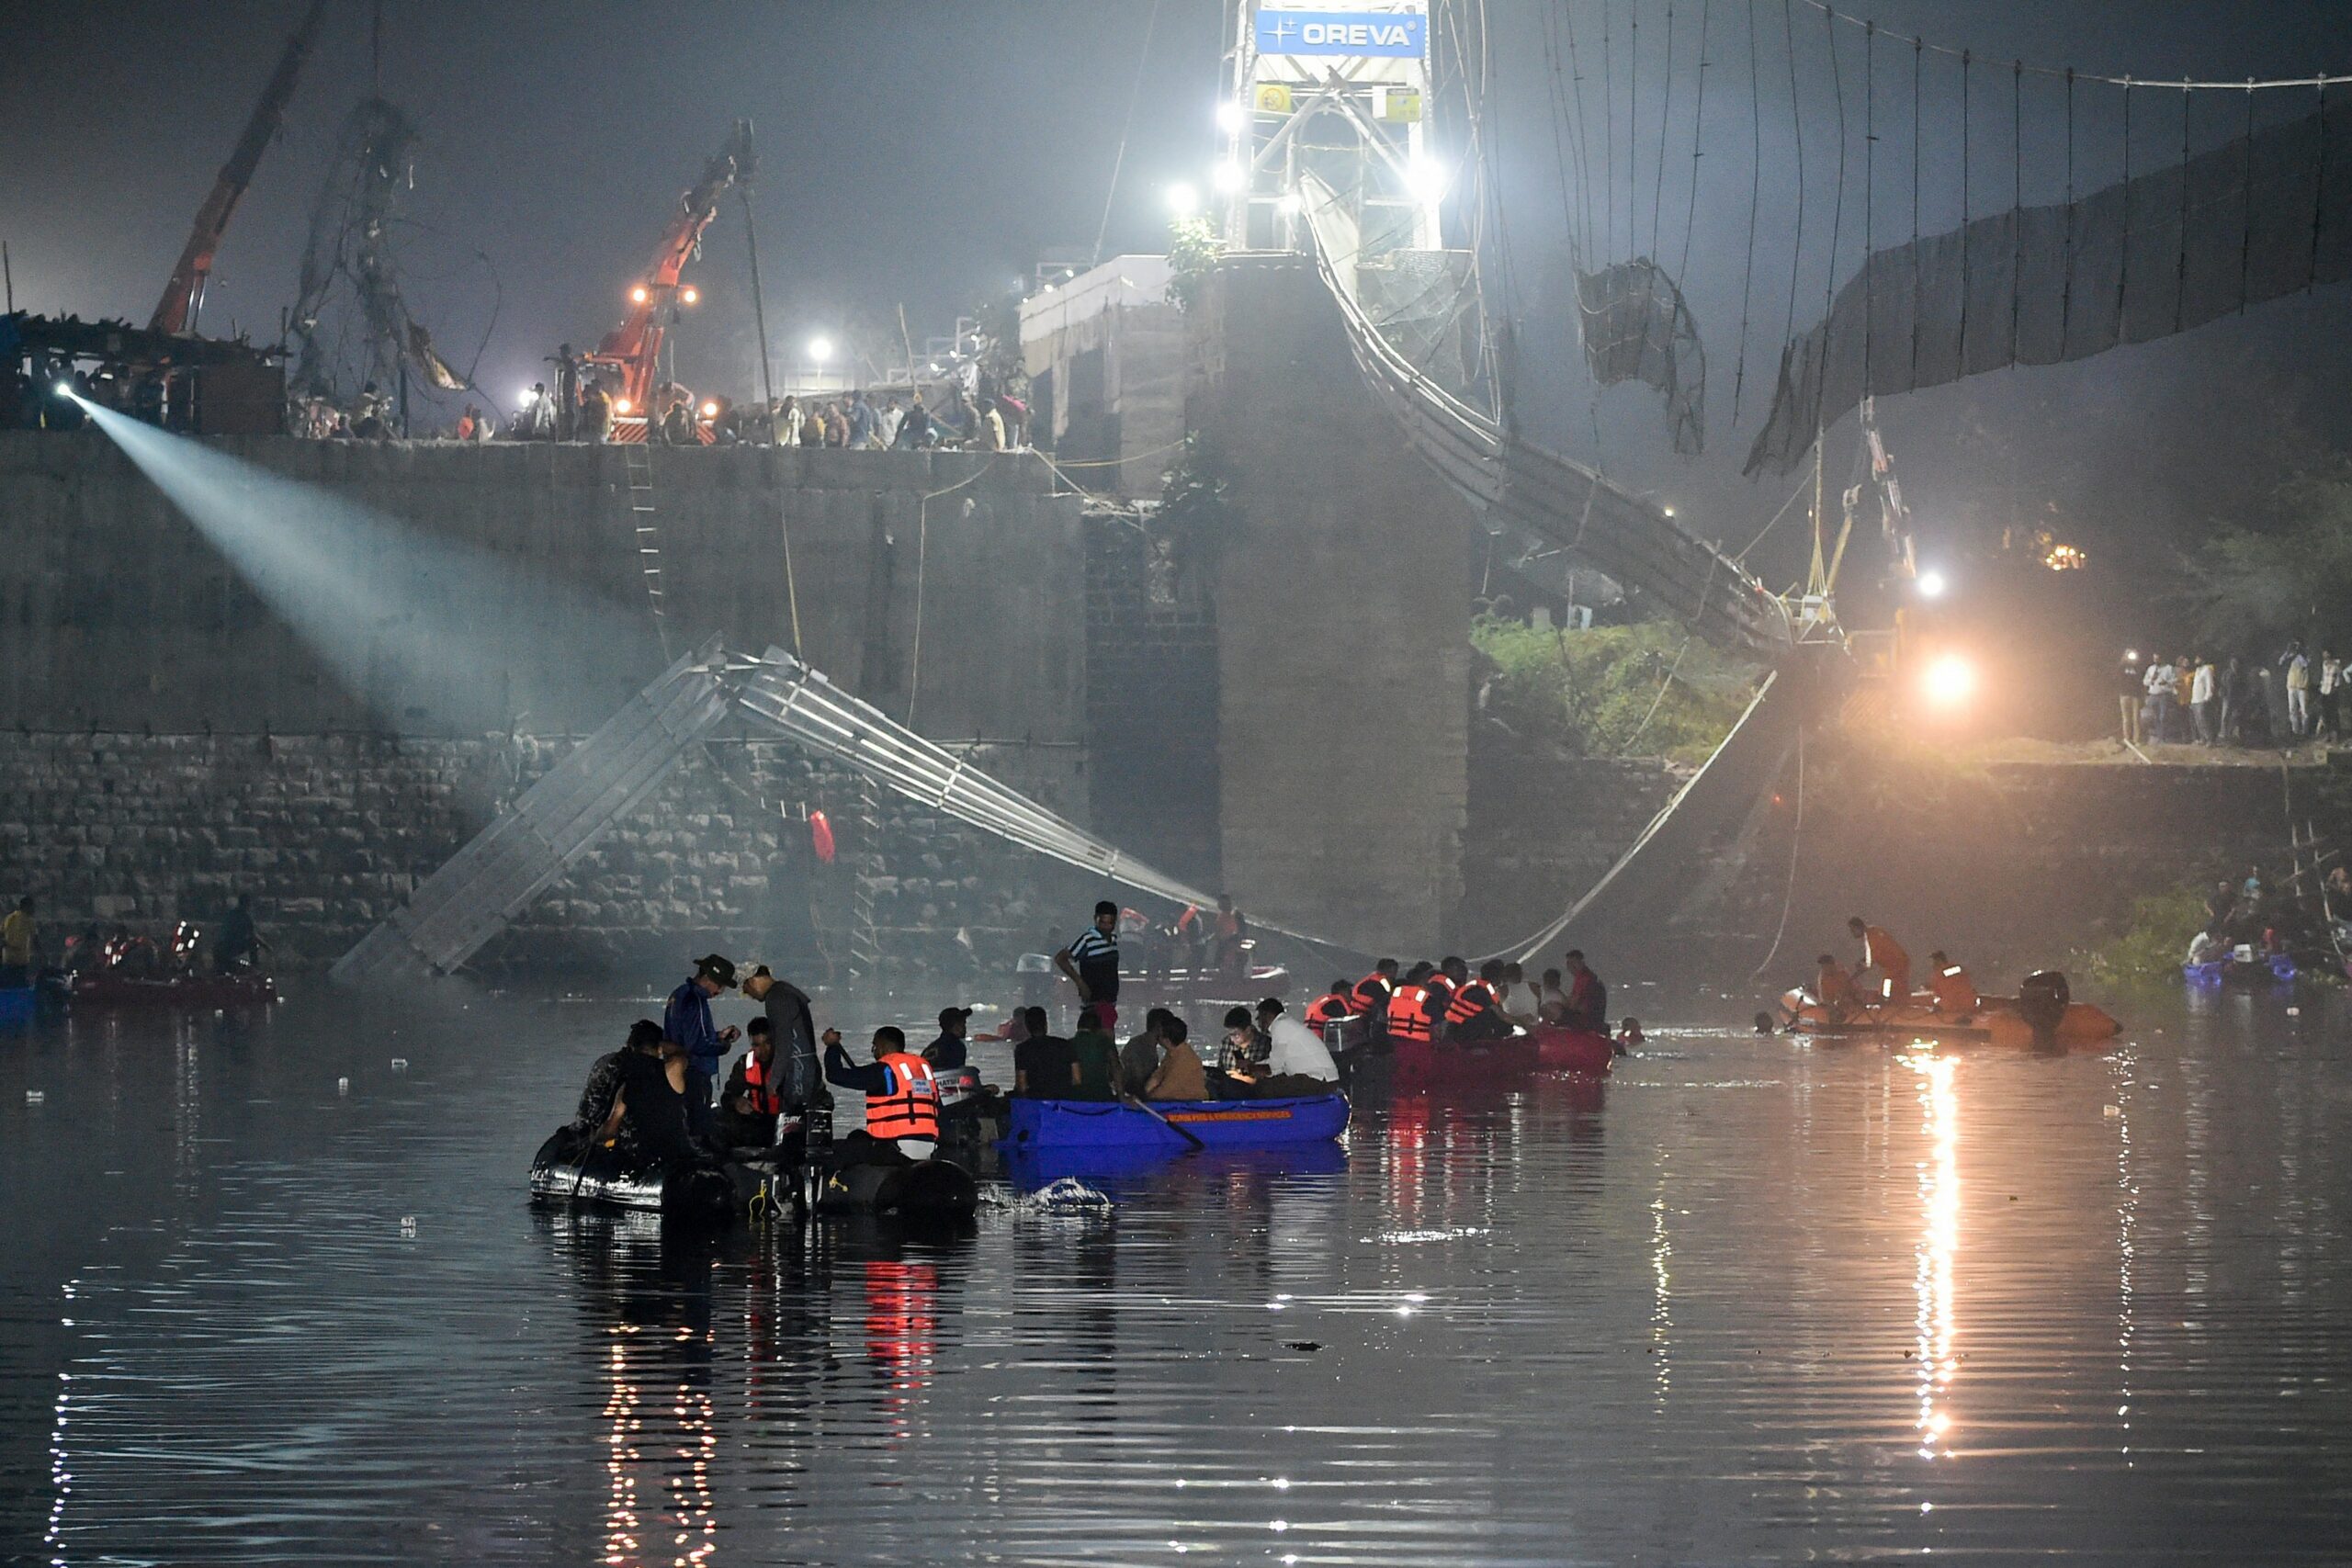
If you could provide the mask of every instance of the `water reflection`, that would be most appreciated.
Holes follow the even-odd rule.
[[[0,1165],[23,1236],[0,1263],[0,1527],[54,1562],[438,1562],[543,1563],[1167,1562],[1178,1552],[1244,1562],[1493,1563],[2074,1555],[2119,1562],[2327,1558],[2352,1526],[2352,1189],[2340,1164],[2352,1103],[2326,1040],[2244,1034],[2234,1014],[2100,1058],[1795,1046],[1718,1034],[1623,1063],[1601,1104],[1545,1081],[1466,1097],[1366,1098],[1344,1149],[1154,1159],[1095,1173],[1110,1214],[989,1209],[971,1234],[938,1239],[859,1224],[680,1232],[646,1218],[536,1215],[519,1201],[520,1168],[548,1118],[547,1084],[469,1046],[548,1029],[545,1010],[484,1010],[456,1031],[440,1021],[290,1014],[262,1032],[93,1032],[0,1060]],[[586,1060],[613,1019],[534,1047]],[[1057,1173],[1016,1167],[1006,1201]]]
[[[1923,1050],[1903,1059],[1917,1076],[1927,1157],[1920,1162],[1918,1180],[1923,1217],[1916,1272],[1918,1453],[1929,1461],[1951,1453],[1951,1416],[1945,1406],[1958,1366],[1954,1302],[1954,1267],[1960,1238],[1961,1193],[1957,1150],[1961,1105],[1955,1088],[1958,1061]]]

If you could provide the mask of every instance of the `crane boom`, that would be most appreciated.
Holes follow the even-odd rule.
[[[752,178],[754,158],[750,120],[738,120],[723,148],[710,159],[698,183],[684,194],[648,271],[630,287],[628,314],[584,360],[614,368],[619,375],[618,397],[627,400],[624,412],[638,416],[650,415],[666,313],[671,309],[684,264],[695,254],[701,238],[729,191]]]
[[[277,130],[302,68],[313,48],[324,15],[326,0],[311,0],[308,11],[288,41],[237,144],[195,218],[188,239],[149,322],[150,331],[174,334],[190,333],[196,326],[218,246],[234,208],[249,184],[272,135]]]

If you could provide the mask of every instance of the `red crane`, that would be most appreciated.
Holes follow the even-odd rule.
[[[594,353],[582,356],[582,366],[604,367],[617,374],[617,386],[608,385],[615,414],[614,440],[623,442],[645,439],[645,422],[662,412],[653,406],[664,324],[676,305],[695,303],[695,289],[679,282],[684,265],[698,254],[701,238],[729,190],[752,178],[754,162],[751,121],[739,119],[723,148],[708,162],[699,182],[684,194],[650,268],[628,289],[629,310],[622,322],[605,337]]]
[[[248,186],[270,140],[279,127],[301,69],[312,50],[324,14],[326,0],[311,0],[308,12],[290,39],[247,124],[243,133],[197,215],[185,247],[149,322],[150,331],[172,334],[190,333],[195,330],[217,249],[234,208]]]

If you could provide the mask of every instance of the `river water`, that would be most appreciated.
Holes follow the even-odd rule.
[[[2059,1554],[2099,1562],[2344,1561],[2352,1551],[2351,1077],[2334,1007],[2233,997],[2201,1013],[2150,1002],[2115,1050],[2062,1055],[1804,1045],[1722,1028],[1659,1029],[1599,1095],[1557,1079],[1479,1095],[1363,1103],[1343,1153],[1290,1166],[1197,1156],[1103,1180],[1108,1214],[988,1208],[971,1235],[924,1241],[848,1223],[695,1237],[637,1219],[546,1215],[523,1201],[521,1172],[587,1065],[646,1004],[430,996],[384,1003],[313,993],[257,1023],[90,1021],[0,1041],[0,1558],[26,1562],[837,1563],[890,1562],[1706,1563]]]

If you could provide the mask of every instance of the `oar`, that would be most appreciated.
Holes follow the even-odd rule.
[[[1122,1094],[1121,1099],[1129,1107],[1142,1111],[1155,1121],[1184,1140],[1195,1151],[1204,1151],[1206,1146],[1204,1142],[1187,1129],[1174,1123],[1144,1101],[1135,1097]]]

